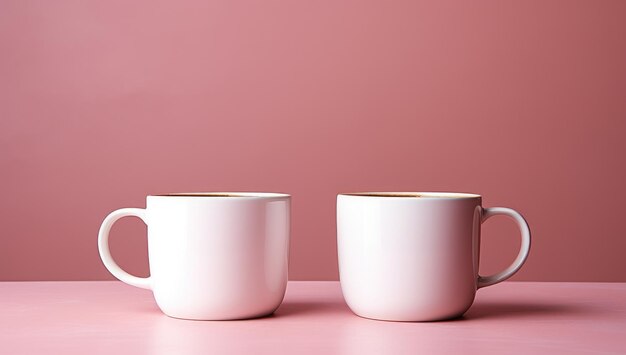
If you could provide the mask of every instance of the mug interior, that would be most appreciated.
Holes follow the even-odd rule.
[[[290,195],[281,193],[248,192],[190,192],[188,193],[172,193],[149,195],[156,197],[206,197],[247,198],[285,198],[290,197]]]
[[[354,193],[342,193],[339,195],[352,196],[365,197],[394,198],[424,198],[447,199],[457,199],[476,198],[480,198],[481,196],[477,194],[466,193],[446,192],[356,192]]]

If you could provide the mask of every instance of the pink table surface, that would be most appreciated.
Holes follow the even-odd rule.
[[[509,282],[479,290],[474,306],[461,318],[446,322],[412,323],[386,322],[364,319],[353,315],[344,303],[338,282],[290,282],[284,302],[273,316],[245,321],[188,321],[169,318],[159,311],[149,291],[131,287],[118,282],[0,282],[0,354],[227,354],[234,353],[257,354],[295,353],[300,354],[489,354],[587,353],[592,354],[626,354],[626,283],[553,283]]]

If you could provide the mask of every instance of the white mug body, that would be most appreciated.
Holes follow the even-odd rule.
[[[287,283],[290,225],[290,196],[281,194],[241,193],[224,193],[220,194],[188,194],[148,196],[145,214],[141,217],[146,222],[148,231],[148,250],[150,274],[145,285],[134,285],[151,289],[159,308],[170,317],[200,320],[227,320],[253,318],[271,314],[282,303]],[[109,268],[115,276],[133,285],[132,279],[128,281]]]
[[[467,311],[473,302],[477,288],[481,287],[478,272],[481,222],[485,219],[480,195],[447,193],[365,193],[361,194],[340,194],[337,200],[337,228],[339,269],[342,292],[349,307],[357,315],[368,318],[395,321],[428,321],[448,319],[460,316]],[[515,270],[497,280],[497,283],[518,270],[528,252]]]

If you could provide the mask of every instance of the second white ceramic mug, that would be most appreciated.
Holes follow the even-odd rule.
[[[472,305],[477,288],[489,286],[509,278],[523,265],[529,253],[531,236],[528,225],[522,216],[512,209],[499,207],[485,208],[481,207],[481,196],[472,194],[450,193],[390,193],[366,193],[340,194],[337,199],[337,231],[340,281],[345,300],[353,312],[360,316],[373,319],[399,321],[427,321],[447,319],[462,315]],[[487,219],[498,214],[511,217],[518,224],[521,234],[521,249],[515,261],[505,270],[497,274],[485,277],[478,275],[480,241],[480,226]]]
[[[220,320],[254,318],[270,314],[281,304],[286,288],[287,281],[290,226],[290,195],[267,193],[193,193],[147,196],[147,209],[127,208],[114,211],[105,218],[99,232],[99,250],[103,263],[115,277],[131,285],[152,290],[158,306],[167,315],[178,318],[204,320]],[[116,220],[126,216],[135,216],[147,223],[150,277],[142,278],[131,275],[121,269],[112,258],[108,247],[109,231]]]

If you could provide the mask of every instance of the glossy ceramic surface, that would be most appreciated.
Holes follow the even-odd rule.
[[[290,226],[290,196],[281,194],[255,193],[222,193],[213,195],[189,194],[158,196],[147,196],[147,209],[127,208],[112,212],[103,222],[99,235],[99,250],[105,266],[117,278],[131,285],[152,290],[158,305],[165,314],[178,318],[205,320],[219,320],[252,318],[270,314],[279,306],[283,298],[287,281]],[[116,220],[126,216],[140,217],[148,225],[148,241],[150,272],[150,278],[139,278],[126,273],[113,260],[108,247],[108,235],[111,227]]]
[[[449,193],[364,193],[339,195],[337,199],[337,231],[340,279],[345,301],[357,315],[368,318],[397,321],[427,321],[447,319],[459,316],[466,312],[473,302],[477,288],[491,285],[504,280],[513,275],[522,265],[527,258],[530,246],[530,229],[520,214],[508,208],[482,208],[480,195]],[[522,245],[519,255],[509,268],[497,274],[485,277],[478,276],[480,236],[481,223],[495,214],[503,214],[513,218],[521,229]]]

